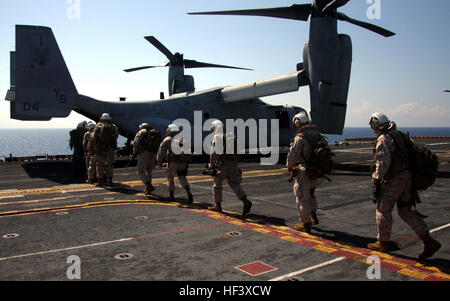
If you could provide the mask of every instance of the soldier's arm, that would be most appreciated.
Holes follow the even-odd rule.
[[[99,138],[99,137],[101,130],[101,125],[97,124],[94,129],[93,137],[94,141],[98,140]]]
[[[135,137],[133,141],[133,151],[132,155],[134,158],[137,154],[138,146],[140,136],[140,132],[139,130]]]
[[[287,156],[286,165],[289,171],[290,170],[296,166],[299,162],[299,157],[301,153],[302,147],[303,147],[302,140],[300,137],[296,136],[291,147],[289,152]]]
[[[211,141],[210,156],[210,163],[209,167],[212,167],[216,162],[218,158],[218,154],[215,151],[215,145],[216,137],[214,136]]]
[[[166,160],[167,154],[171,143],[171,139],[166,139],[168,138],[164,139],[160,145],[157,155],[157,161],[158,165],[162,165],[163,161]]]
[[[372,175],[372,179],[379,181],[383,179],[389,168],[391,163],[391,155],[386,137],[383,135],[378,137],[375,152],[374,165],[375,163],[375,170]]]

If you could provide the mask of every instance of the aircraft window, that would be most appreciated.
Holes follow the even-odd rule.
[[[277,119],[279,119],[279,125],[281,129],[284,129],[289,128],[289,119],[288,112],[286,111],[276,111],[275,114]]]

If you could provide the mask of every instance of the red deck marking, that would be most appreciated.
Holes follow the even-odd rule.
[[[248,264],[235,267],[237,269],[243,272],[252,276],[257,276],[275,270],[277,270],[277,268],[271,266],[264,263],[260,261],[256,261]]]
[[[133,239],[139,239],[151,237],[164,235],[171,234],[179,232],[183,232],[193,230],[215,226],[220,225],[226,223],[222,221],[223,222],[218,222],[216,223],[198,226],[187,228],[181,229],[177,229],[170,231],[162,232],[158,233],[154,233],[145,235],[137,236],[133,237]]]
[[[315,236],[314,235],[311,239],[310,236],[301,232],[284,228],[281,230],[275,226],[269,225],[258,225],[257,229],[261,228],[270,231],[266,233],[261,231],[262,233],[277,237],[284,237],[289,236],[295,239],[293,242],[297,244],[309,247],[322,246],[337,249],[332,253],[361,262],[366,263],[366,258],[372,255],[370,250],[349,245],[347,246],[340,244],[330,240]],[[417,266],[417,261],[413,260],[404,259],[394,255],[390,255],[390,259],[381,258],[381,264],[382,268],[393,271],[398,273],[402,271],[406,275],[410,277],[431,281],[443,281],[450,279],[447,274],[436,267],[427,268],[426,266]],[[229,221],[230,218],[223,214],[218,214],[210,217],[224,221]],[[235,219],[231,218],[231,220],[239,220],[243,227],[246,224],[252,224],[252,222],[244,219]],[[242,268],[247,266],[247,265],[236,267],[236,268],[250,275],[256,276]],[[210,213],[205,210],[200,210],[196,212],[206,215],[210,215]],[[260,264],[264,264],[259,262],[256,267]],[[257,263],[256,262],[248,265],[250,265]]]

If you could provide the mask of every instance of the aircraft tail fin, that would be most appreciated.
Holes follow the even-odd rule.
[[[16,25],[16,50],[10,53],[11,67],[10,82],[11,86],[7,94],[5,100],[10,101],[11,115],[11,119],[28,120],[49,120],[54,117],[67,117],[70,113],[78,93],[66,65],[51,29],[47,27],[22,25]]]

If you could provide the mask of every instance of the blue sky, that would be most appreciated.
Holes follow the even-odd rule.
[[[69,18],[76,12],[71,9],[78,0],[0,0],[0,95],[0,128],[60,127],[69,129],[86,118],[74,112],[67,118],[55,118],[47,122],[28,122],[13,120],[9,118],[9,102],[3,100],[9,85],[9,52],[14,50],[14,24],[50,26],[53,31],[79,93],[103,100],[117,101],[123,96],[130,100],[158,100],[160,91],[167,93],[167,68],[157,68],[126,74],[123,69],[166,62],[167,58],[145,40],[143,36],[154,35],[171,51],[184,53],[185,58],[206,62],[251,68],[255,71],[240,71],[224,69],[187,69],[186,74],[194,75],[196,90],[239,84],[293,72],[297,63],[302,61],[302,49],[308,38],[309,23],[274,18],[232,16],[191,16],[186,12],[274,7],[306,3],[301,1],[245,0],[218,1],[214,0],[160,0],[80,0],[79,18]],[[383,111],[401,126],[450,126],[450,94],[442,91],[450,88],[450,0],[421,1],[415,0],[381,0],[381,19],[369,20],[366,13],[371,4],[364,0],[353,0],[338,10],[354,18],[384,27],[396,33],[394,37],[386,38],[344,22],[338,24],[339,33],[350,34],[353,44],[353,60],[347,112],[346,127],[367,126],[368,115],[376,111]],[[302,87],[296,92],[263,98],[267,103],[300,106],[310,111],[308,87]]]

